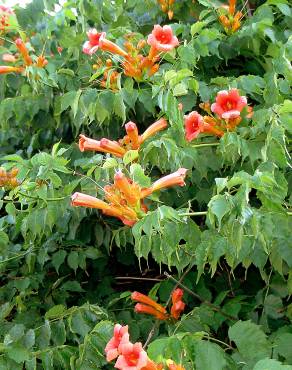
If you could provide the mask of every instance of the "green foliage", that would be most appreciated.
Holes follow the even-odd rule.
[[[127,324],[133,341],[150,341],[146,352],[153,361],[164,362],[170,359],[190,370],[271,370],[292,369],[291,345],[292,341],[292,195],[291,154],[292,112],[291,92],[292,72],[292,9],[289,1],[279,0],[237,2],[237,10],[243,9],[244,16],[238,31],[228,35],[218,20],[218,8],[227,1],[176,1],[173,6],[174,18],[169,22],[157,1],[68,0],[59,8],[53,0],[34,0],[24,8],[16,7],[8,32],[1,35],[0,58],[4,54],[18,52],[12,40],[19,36],[23,38],[34,60],[43,53],[48,61],[46,68],[29,66],[24,74],[0,74],[0,165],[7,170],[18,168],[17,187],[0,187],[0,370],[72,369],[76,370],[113,369],[105,360],[104,347],[111,337],[114,323]],[[109,76],[104,88],[100,82],[106,68],[93,65],[112,57],[114,70],[122,73],[121,58],[98,50],[92,57],[82,53],[82,45],[87,39],[86,32],[91,27],[107,32],[107,38],[122,47],[127,37],[145,40],[155,24],[170,24],[181,44],[162,56],[158,72],[138,81],[121,73],[115,90],[111,88]],[[131,228],[97,210],[71,206],[70,197],[76,191],[103,198],[103,187],[111,183],[114,173],[120,169],[142,188],[148,188],[155,180],[178,169],[187,168],[186,185],[154,193],[144,202],[149,211]],[[191,142],[185,140],[184,115],[196,110],[205,115],[199,104],[214,101],[218,92],[236,87],[247,99],[254,112],[251,120],[243,119],[235,130],[229,130],[221,138],[203,134]],[[161,117],[167,118],[168,127],[145,141],[139,150],[129,150],[122,159],[102,153],[81,152],[76,144],[80,133],[98,140],[104,137],[118,141],[125,133],[124,124],[130,120],[136,123],[140,134]],[[157,324],[152,317],[134,313],[129,291],[139,290],[165,304],[176,282],[179,278],[185,293],[186,309],[180,319]]]

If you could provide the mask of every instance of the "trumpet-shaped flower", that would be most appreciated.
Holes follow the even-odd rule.
[[[216,101],[211,106],[212,112],[216,113],[219,117],[227,120],[232,119],[239,117],[241,112],[247,105],[247,100],[245,96],[240,96],[239,91],[235,88],[228,91],[226,90],[219,91],[216,97]]]
[[[157,51],[163,52],[167,52],[179,45],[179,42],[176,36],[173,35],[173,31],[169,25],[166,25],[162,27],[159,25],[155,25],[153,29],[151,34],[148,37],[147,42],[151,47]]]
[[[140,342],[133,344],[129,342],[130,343],[124,344],[119,346],[120,353],[114,367],[121,370],[140,370],[147,365],[148,361],[148,357],[146,352],[143,350],[142,345]]]
[[[120,191],[126,199],[128,203],[135,206],[140,199],[141,197],[140,187],[135,184],[129,182],[129,181],[124,174],[120,171],[119,171],[115,174],[114,178],[114,181],[115,185]]]
[[[114,327],[114,331],[113,336],[107,344],[105,348],[106,358],[108,362],[112,361],[113,360],[119,356],[119,351],[118,349],[121,344],[124,344],[129,343],[129,339],[128,326],[121,326],[120,324],[116,324]]]
[[[133,122],[128,122],[125,127],[127,134],[124,138],[119,140],[119,142],[114,141],[103,138],[100,140],[96,140],[89,138],[84,135],[79,135],[79,147],[80,151],[97,151],[102,152],[109,153],[120,158],[124,156],[128,150],[138,150],[141,144],[150,137],[154,135],[167,127],[167,123],[166,119],[162,118],[148,127],[145,132],[141,135],[139,135],[137,125]]]
[[[127,53],[117,45],[109,40],[106,39],[106,33],[104,32],[98,32],[95,28],[88,30],[87,35],[89,40],[84,43],[83,46],[83,52],[86,54],[92,55],[99,49],[110,52],[113,54],[122,55],[120,56],[126,57]]]
[[[130,140],[132,145],[132,149],[138,149],[140,145],[139,140],[138,128],[137,127],[135,123],[130,121],[125,126],[126,131],[128,136]]]
[[[22,56],[23,59],[25,63],[25,65],[29,66],[33,64],[31,57],[30,58],[28,50],[25,44],[22,40],[23,39],[19,38],[15,40],[15,44],[17,48]]]
[[[186,175],[187,169],[183,168],[179,168],[176,172],[173,173],[163,177],[153,183],[151,187],[143,189],[141,193],[143,198],[148,196],[154,192],[159,190],[173,186],[184,186],[185,184],[184,180]]]
[[[114,185],[106,185],[104,188],[106,202],[97,198],[78,192],[72,195],[72,206],[81,206],[100,209],[103,214],[119,218],[125,225],[132,226],[149,210],[144,203],[143,199],[155,191],[161,188],[176,185],[182,186],[184,183],[183,179],[187,170],[185,169],[180,169],[175,173],[159,180],[163,182],[156,181],[151,188],[142,189],[137,183],[126,177],[120,170],[114,176]],[[94,143],[89,142],[88,146],[100,145],[93,142]],[[81,148],[85,143],[81,137]]]
[[[150,137],[154,135],[158,132],[165,129],[167,127],[168,123],[166,119],[164,118],[162,118],[160,119],[149,126],[141,136],[140,141],[140,143],[142,143]]]
[[[138,302],[143,303],[146,305],[153,307],[155,310],[160,312],[164,314],[166,314],[166,309],[162,306],[149,297],[143,294],[136,291],[131,294],[131,299]]]
[[[111,208],[108,204],[101,200],[92,196],[77,192],[73,194],[71,198],[71,202],[72,206],[82,206],[91,208],[95,208],[103,210],[107,210]]]
[[[87,33],[88,38],[89,40],[84,43],[83,46],[83,53],[87,54],[92,55],[97,51],[100,45],[100,39],[101,41],[104,37],[105,39],[106,33],[104,32],[99,32],[95,29],[90,29]]]
[[[172,305],[171,310],[171,317],[177,320],[178,320],[181,314],[184,310],[185,308],[185,304],[184,302],[180,300]]]
[[[154,316],[157,319],[162,320],[166,320],[168,317],[168,315],[157,310],[151,306],[140,303],[137,303],[134,309],[136,313],[140,313],[147,314]]]
[[[0,74],[15,73],[20,73],[24,70],[23,69],[22,67],[6,66],[0,66]]]
[[[179,320],[178,319],[185,308],[185,304],[182,300],[183,295],[184,293],[182,289],[178,288],[174,290],[171,297],[172,301],[171,313],[171,317],[177,320]]]
[[[194,111],[184,116],[185,134],[186,140],[189,141],[189,142],[198,137],[198,135],[204,131],[203,128],[204,119],[203,118],[198,112]]]

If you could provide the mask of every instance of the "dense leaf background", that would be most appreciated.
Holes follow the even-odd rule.
[[[157,74],[140,84],[122,74],[118,90],[103,89],[93,67],[96,59],[83,54],[82,47],[89,26],[106,31],[109,38],[122,45],[126,34],[136,32],[138,38],[145,38],[156,24],[170,24],[155,0],[68,0],[57,11],[53,0],[34,0],[25,8],[15,8],[18,24],[4,38],[12,40],[20,33],[29,39],[31,49],[40,54],[43,50],[49,62],[44,70],[31,69],[29,77],[11,74],[0,76],[0,164],[7,169],[18,167],[20,185],[13,190],[0,189],[0,370],[33,369],[113,369],[105,360],[104,347],[111,336],[114,323],[128,324],[132,339],[145,342],[154,323],[152,317],[134,314],[129,292],[137,290],[166,302],[175,283],[165,276],[165,272],[178,279],[184,274],[182,283],[196,295],[185,292],[186,310],[178,322],[157,326],[148,348],[148,354],[155,362],[170,358],[190,369],[206,370],[237,369],[271,370],[292,369],[292,228],[291,161],[292,107],[291,94],[292,70],[292,9],[287,0],[237,2],[245,14],[240,30],[228,36],[218,21],[217,8],[225,2],[204,0],[193,1],[176,0],[171,25],[181,44],[176,50],[165,55]],[[154,180],[183,166],[188,169],[186,186],[163,191],[149,203],[150,212],[131,228],[94,210],[70,206],[70,196],[75,190],[102,197],[101,187],[108,183],[115,171],[124,166],[132,178],[144,187]],[[183,103],[183,114],[199,108],[199,102],[214,101],[217,91],[237,87],[255,109],[252,122],[240,124],[236,131],[227,133],[220,139],[203,135],[191,143],[185,141],[182,115],[177,104]],[[170,127],[144,144],[137,161],[116,159],[105,155],[80,152],[76,143],[80,132],[95,138],[108,137],[115,140],[124,135],[124,123],[131,120],[137,123],[141,132],[162,115],[169,119]],[[17,51],[13,43],[2,42],[0,54]]]

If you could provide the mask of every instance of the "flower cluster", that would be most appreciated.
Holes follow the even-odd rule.
[[[164,368],[163,364],[157,364],[151,360],[149,358],[146,351],[143,348],[141,342],[132,343],[130,340],[128,330],[128,326],[122,326],[119,324],[115,324],[114,329],[113,336],[107,344],[105,348],[105,352],[107,361],[110,362],[116,360],[114,368],[121,370],[163,370]],[[166,360],[167,370],[186,370],[181,365],[177,365],[171,360]]]
[[[19,171],[17,168],[12,168],[9,172],[4,169],[5,168],[0,167],[0,187],[14,188],[18,186],[19,184],[19,182],[16,177]]]
[[[25,44],[21,38],[17,38],[15,41],[15,45],[21,56],[23,64],[19,66],[0,66],[0,74],[13,73],[11,72],[18,73],[22,73],[25,69],[27,67],[32,66],[40,68],[46,67],[45,66],[49,63],[43,55],[36,57],[35,62],[33,60],[29,54],[29,52]],[[18,59],[17,55],[9,54],[4,54],[2,57],[2,61],[14,63],[18,61]]]
[[[140,302],[135,305],[135,312],[140,313],[148,314],[153,316],[157,319],[162,320],[166,320],[172,318],[178,320],[181,314],[185,308],[185,304],[182,300],[183,294],[183,289],[178,288],[173,291],[171,296],[172,304],[170,311],[170,314],[168,314],[166,308],[159,304],[149,297],[141,293],[137,292],[133,292],[131,295],[131,299],[137,302]]]
[[[175,2],[175,0],[158,0],[158,2],[160,5],[163,12],[168,14],[168,17],[170,21],[173,17],[173,5]]]
[[[117,91],[118,89],[118,79],[120,75],[120,73],[119,73],[113,69],[113,63],[111,59],[107,59],[105,63],[105,67],[103,73],[103,77],[101,81],[100,80],[100,84],[102,87],[111,89],[113,91]],[[97,63],[98,64],[93,65],[94,70],[95,69],[99,69],[103,67],[103,63],[101,59],[99,59]]]
[[[127,177],[120,171],[117,172],[114,177],[114,184],[105,186],[104,189],[105,198],[106,202],[92,196],[77,192],[72,195],[72,206],[81,206],[99,209],[106,215],[115,217],[121,220],[125,225],[132,226],[142,217],[146,214],[148,210],[143,200],[154,192],[175,185],[181,186],[185,185],[184,181],[187,170],[182,167],[175,172],[169,175],[163,177],[156,181],[149,188],[142,188],[136,183]]]
[[[4,5],[0,5],[0,35],[3,33],[5,33],[7,28],[8,27],[10,26],[9,21],[9,17],[14,14],[13,10],[10,8]]]
[[[229,5],[220,7],[218,12],[219,14],[218,18],[220,22],[223,26],[225,31],[227,34],[231,34],[235,32],[240,28],[241,24],[241,20],[243,17],[243,15],[241,11],[236,12],[236,0],[229,0]]]
[[[122,57],[121,65],[126,76],[132,77],[139,81],[142,80],[145,75],[151,76],[158,71],[159,67],[158,61],[160,60],[160,54],[167,52],[179,45],[179,41],[175,35],[174,37],[171,27],[166,25],[166,26],[155,25],[152,32],[147,39],[147,44],[150,45],[150,50],[147,56],[141,55],[141,50],[146,46],[146,40],[140,40],[136,46],[128,40],[124,44],[125,50],[120,47],[106,38],[106,32],[99,32],[95,29],[90,29],[87,33],[88,39],[83,46],[83,51],[85,54],[92,55],[99,49]]]
[[[196,138],[197,138],[200,133],[205,133],[217,136],[218,137],[222,137],[226,131],[233,131],[243,119],[241,118],[251,118],[252,114],[252,108],[247,106],[247,100],[245,96],[240,96],[239,91],[234,88],[234,89],[219,91],[216,97],[215,104],[214,102],[211,106],[209,102],[200,104],[200,108],[209,114],[205,116],[200,115],[197,111],[193,111],[184,117],[185,131],[185,136],[187,141],[191,141]]]
[[[118,142],[104,138],[100,140],[96,140],[89,138],[84,135],[80,135],[79,142],[79,148],[82,152],[85,151],[96,151],[100,152],[109,153],[113,155],[121,158],[130,150],[138,150],[143,142],[160,131],[167,127],[167,122],[163,117],[148,127],[145,132],[141,135],[139,135],[138,129],[135,123],[130,121],[125,126],[127,134],[121,139]]]

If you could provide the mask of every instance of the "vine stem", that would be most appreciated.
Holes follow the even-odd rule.
[[[218,343],[227,347],[227,349],[232,350],[234,350],[234,348],[225,342],[222,341],[216,338],[212,337],[208,335],[203,335],[203,339],[204,338],[211,341]]]
[[[24,197],[26,197],[32,199],[38,200],[42,200],[46,202],[49,201],[58,201],[63,200],[69,197],[70,195],[65,196],[61,197],[51,198],[43,199],[39,197],[34,196],[23,193],[18,191],[16,195],[20,194],[21,195]]]
[[[206,147],[213,146],[217,146],[220,144],[218,143],[204,143],[200,144],[193,145],[190,147],[195,148]]]
[[[200,216],[207,215],[207,211],[202,211],[200,212],[194,212],[180,213],[179,216]]]
[[[191,290],[179,281],[172,276],[165,272],[165,276],[169,278],[170,280],[174,281],[177,285],[181,286],[184,290],[197,299],[208,306],[213,310],[221,314],[230,320],[235,321],[236,321],[239,319],[234,316],[232,316],[228,314],[223,311],[217,306],[206,300],[205,300],[200,296]]]
[[[207,215],[208,211],[201,211],[197,212],[193,212],[181,213],[178,215],[183,217],[186,216],[202,216]],[[292,216],[292,212],[286,212],[288,216]]]

